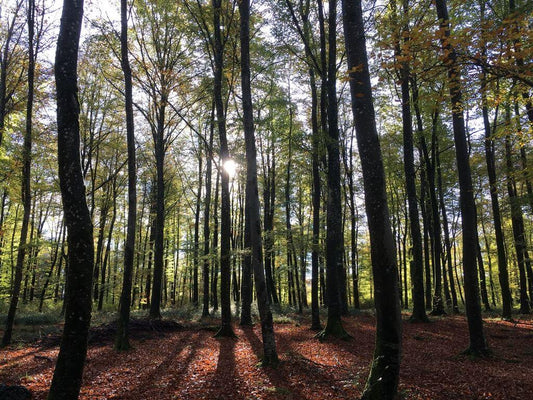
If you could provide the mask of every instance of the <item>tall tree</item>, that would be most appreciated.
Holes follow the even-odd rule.
[[[342,216],[340,174],[340,149],[336,84],[337,62],[336,53],[337,43],[336,39],[337,13],[337,1],[333,0],[329,2],[328,30],[328,66],[327,93],[328,99],[327,118],[328,124],[327,151],[328,155],[327,166],[327,205],[326,222],[327,226],[326,239],[326,290],[328,313],[326,325],[319,337],[323,338],[329,335],[341,337],[348,337],[344,329],[341,318],[342,309],[341,286],[344,282],[342,278],[344,245],[342,227]]]
[[[221,27],[222,0],[213,0],[213,5],[214,39],[215,43],[214,50],[214,96],[216,111],[216,115],[220,146],[220,153],[221,167],[219,172],[221,177],[221,219],[220,234],[221,238],[220,249],[220,292],[221,314],[221,326],[216,336],[235,336],[231,324],[231,297],[230,293],[231,275],[231,205],[229,187],[229,172],[223,167],[225,162],[229,161],[229,153],[226,130],[226,117],[224,109],[223,94],[224,46]]]
[[[36,61],[35,56],[38,49],[35,46],[35,17],[36,9],[34,0],[28,0],[27,7],[28,47],[28,85],[26,109],[26,120],[22,154],[22,184],[21,191],[22,195],[23,211],[22,223],[20,232],[19,243],[15,268],[15,274],[10,304],[6,321],[6,325],[2,342],[2,346],[6,346],[11,342],[13,326],[20,293],[24,263],[27,249],[27,238],[28,228],[30,221],[30,214],[32,206],[31,181],[32,149],[32,137],[34,96],[35,68]],[[4,127],[0,127],[1,132]]]
[[[133,96],[132,73],[128,55],[128,0],[121,0],[121,29],[120,33],[121,55],[121,66],[124,77],[124,90],[126,121],[126,133],[128,157],[128,209],[126,235],[126,239],[124,253],[124,266],[123,281],[119,307],[119,317],[115,342],[115,349],[120,350],[127,350],[130,346],[129,342],[128,327],[130,315],[132,282],[135,251],[135,239],[137,212],[137,187],[135,136],[135,132],[133,108]]]
[[[476,207],[473,195],[473,189],[463,110],[463,104],[461,86],[461,73],[455,49],[450,40],[451,31],[446,0],[436,0],[435,4],[439,21],[440,40],[448,75],[448,86],[452,111],[452,117],[457,166],[459,179],[462,232],[463,245],[462,249],[465,299],[468,322],[470,343],[467,352],[481,356],[486,355],[489,351],[483,329],[476,261],[478,244]]]
[[[62,196],[64,216],[68,234],[68,267],[65,300],[65,321],[60,349],[48,398],[50,400],[62,399],[69,400],[77,398],[81,387],[83,369],[87,351],[87,341],[91,315],[91,293],[94,258],[93,230],[85,195],[85,190],[80,161],[79,107],[77,97],[77,67],[79,40],[83,15],[83,1],[73,0],[64,0],[59,34],[57,44],[55,64],[55,72],[57,96],[58,156],[60,188]]]
[[[409,214],[409,221],[412,244],[412,248],[413,260],[410,267],[411,277],[413,285],[412,291],[413,301],[413,311],[410,320],[414,322],[427,322],[428,320],[425,309],[424,296],[423,267],[422,238],[420,227],[416,183],[415,179],[416,175],[414,161],[414,148],[410,93],[410,74],[409,55],[405,53],[409,46],[409,34],[408,20],[409,0],[403,0],[402,5],[404,22],[399,35],[398,42],[396,46],[397,58],[403,60],[400,64],[401,97],[402,99],[402,119],[404,168]],[[400,42],[400,38],[403,38],[403,43]]]
[[[3,142],[6,118],[8,109],[8,104],[13,97],[14,91],[8,89],[8,70],[11,66],[14,60],[13,53],[13,47],[16,47],[22,34],[22,30],[18,20],[20,11],[24,3],[24,0],[17,0],[11,14],[11,18],[8,22],[5,34],[4,41],[0,47],[1,52],[0,55],[0,147],[2,146]],[[22,80],[22,74],[17,80]]]
[[[248,221],[251,249],[251,261],[253,270],[258,307],[261,321],[261,327],[263,343],[263,365],[276,365],[278,360],[273,325],[273,319],[270,307],[263,264],[261,228],[259,196],[258,192],[256,150],[254,129],[250,65],[250,0],[243,0],[239,2],[240,22],[241,65],[242,101],[247,164],[246,185],[246,217]]]
[[[393,399],[396,395],[399,377],[401,345],[401,316],[395,246],[390,223],[386,192],[385,177],[379,140],[376,127],[367,55],[361,2],[357,0],[343,0],[343,12],[344,30],[353,114],[364,182],[365,204],[370,236],[372,267],[374,279],[374,295],[377,321],[374,359],[362,399]]]

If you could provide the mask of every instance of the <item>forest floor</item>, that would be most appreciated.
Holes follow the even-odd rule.
[[[308,328],[307,319],[294,315],[279,319],[275,326],[280,363],[277,368],[261,367],[258,359],[262,351],[260,325],[256,324],[253,328],[234,325],[237,339],[213,337],[216,320],[191,323],[151,325],[147,322],[136,321],[132,331],[133,350],[121,354],[113,350],[113,326],[105,325],[92,329],[88,355],[80,398],[89,400],[110,399],[136,400],[197,399],[353,399],[361,395],[368,374],[374,345],[375,319],[370,313],[362,313],[344,318],[345,327],[352,337],[350,341],[332,340],[320,343]],[[399,399],[533,399],[533,321],[530,316],[511,323],[492,319],[485,320],[486,336],[493,353],[491,358],[475,359],[460,354],[469,342],[465,316],[450,316],[434,318],[430,324],[410,324],[404,315],[403,334],[403,352],[399,393]],[[53,334],[32,343],[19,343],[0,351],[0,383],[23,385],[31,391],[34,399],[45,399],[51,380],[58,351],[58,334]]]

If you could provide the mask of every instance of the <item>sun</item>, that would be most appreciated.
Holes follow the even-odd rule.
[[[228,174],[230,178],[232,178],[236,175],[238,167],[238,164],[232,159],[227,159],[227,160],[223,162],[223,168]]]

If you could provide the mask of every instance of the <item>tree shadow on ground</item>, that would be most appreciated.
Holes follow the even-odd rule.
[[[308,393],[313,391],[312,387],[314,382],[323,386],[324,383],[331,383],[332,376],[328,368],[318,364],[308,359],[292,348],[287,340],[278,334],[276,338],[278,342],[278,356],[283,352],[283,356],[281,361],[277,368],[264,367],[260,370],[268,376],[270,383],[274,386],[273,390],[277,393],[279,398],[293,398],[304,399],[309,397]],[[263,344],[252,327],[241,327],[244,334],[252,349],[260,361],[263,349]],[[311,378],[313,382],[307,382],[304,387],[303,382],[294,381],[291,377],[296,369],[301,376],[300,371],[303,371],[303,375]],[[335,392],[334,396],[329,398],[335,398]]]
[[[236,338],[226,337],[215,338],[219,344],[219,351],[216,369],[211,380],[210,389],[217,394],[217,399],[223,400],[244,399],[245,395],[237,392],[238,383],[236,379],[236,370],[235,347]],[[219,388],[223,388],[222,392]]]
[[[126,389],[119,398],[128,398],[128,393],[135,393],[135,398],[156,399],[163,393],[168,393],[168,387],[179,387],[180,377],[187,372],[190,364],[195,359],[198,348],[201,346],[202,342],[197,339],[198,333],[191,335],[182,335],[172,349],[155,368],[148,370],[149,372],[138,377],[138,384],[130,389]],[[176,360],[184,350],[189,352],[183,361]],[[162,382],[163,379],[171,374],[170,382]],[[160,391],[157,391],[157,387],[161,387]]]

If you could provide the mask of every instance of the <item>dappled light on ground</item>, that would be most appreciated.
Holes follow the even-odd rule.
[[[355,398],[361,394],[368,372],[374,345],[374,317],[362,314],[345,318],[345,327],[353,337],[350,341],[332,340],[320,343],[304,322],[275,324],[280,362],[279,368],[261,367],[259,357],[262,351],[260,326],[256,324],[253,328],[233,326],[238,338],[213,338],[213,328],[200,324],[189,324],[173,331],[154,331],[134,334],[132,341],[134,350],[123,353],[116,353],[112,347],[112,335],[99,337],[98,343],[92,343],[88,355],[80,399],[88,400],[107,399],[139,400],[144,399],[342,399]],[[404,346],[399,393],[403,399],[526,399],[533,391],[533,322],[529,320],[512,323],[493,320],[486,321],[487,338],[494,353],[492,358],[478,360],[459,355],[468,345],[467,327],[463,316],[435,318],[431,324],[411,324],[404,321]],[[58,346],[43,342],[0,350],[0,382],[24,385],[31,390],[35,399],[45,399],[52,375]]]

